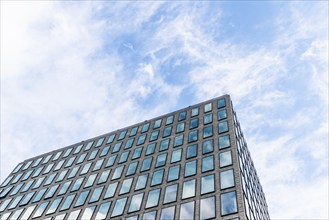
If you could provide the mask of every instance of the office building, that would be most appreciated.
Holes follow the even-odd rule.
[[[72,219],[124,219],[128,220],[139,219],[214,219],[235,220],[256,219],[263,220],[270,219],[264,194],[234,111],[229,94],[220,97],[112,132],[26,160],[16,167],[0,187],[0,219],[42,219],[47,220]]]

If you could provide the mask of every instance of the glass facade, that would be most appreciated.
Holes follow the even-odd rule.
[[[228,220],[257,219],[261,220],[270,219],[265,198],[233,108],[229,96],[225,95],[193,106],[80,143],[24,161],[18,165],[0,187],[0,212],[1,220],[18,219],[113,219],[198,219],[221,219]]]

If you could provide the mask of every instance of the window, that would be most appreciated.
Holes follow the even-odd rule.
[[[146,150],[145,155],[148,155],[153,154],[156,146],[156,143],[153,143],[148,145]]]
[[[137,182],[135,187],[135,191],[136,190],[144,189],[146,186],[148,178],[148,174],[145,174],[138,176]]]
[[[100,157],[106,156],[108,154],[110,147],[111,146],[108,146],[104,147],[100,155]]]
[[[90,190],[86,190],[88,191],[84,191],[80,193],[79,197],[78,197],[76,202],[74,206],[75,207],[81,206],[84,205],[89,194]]]
[[[168,149],[169,147],[169,145],[170,139],[165,139],[161,141],[160,144],[159,151],[163,151]]]
[[[163,153],[165,154],[161,154],[157,156],[157,158],[155,167],[157,168],[158,167],[164,166],[166,163],[167,153]]]
[[[106,202],[101,204],[99,209],[95,217],[95,219],[100,220],[102,220],[107,219],[107,215],[110,207],[111,206],[111,202]]]
[[[147,132],[149,128],[150,124],[151,123],[146,123],[148,124],[144,124],[142,128],[141,133]]]
[[[191,179],[193,180],[185,181],[183,184],[182,200],[183,199],[190,198],[195,196],[195,191],[196,181],[195,179]]]
[[[65,194],[70,186],[72,182],[73,181],[69,181],[69,182],[64,183],[58,193],[58,196],[61,195]]]
[[[153,131],[151,134],[149,142],[150,140],[150,142],[158,139],[159,131],[160,130],[155,130],[157,131]]]
[[[229,135],[224,135],[226,136],[220,136],[218,141],[219,143],[219,149],[221,149],[225,148],[230,147],[230,140]]]
[[[124,149],[130,149],[132,147],[134,140],[134,138],[130,138],[132,139],[128,139],[126,142]]]
[[[205,138],[213,136],[213,129],[212,125],[208,126],[207,126],[203,128],[203,138]]]
[[[198,130],[194,130],[189,132],[188,140],[189,144],[190,142],[194,142],[198,140]]]
[[[132,158],[133,159],[135,159],[140,158],[142,151],[143,148],[141,147],[137,148],[136,147],[133,153]]]
[[[87,155],[87,153],[82,153],[84,154],[81,154],[76,163],[77,164],[79,164],[83,162]]]
[[[135,136],[137,134],[138,128],[139,127],[135,127],[131,129],[129,136],[132,137],[130,136]]]
[[[212,123],[212,114],[207,114],[206,116],[205,114],[203,120],[204,122],[203,121],[204,125],[211,123]]]
[[[237,211],[236,193],[237,192],[234,191],[230,192],[221,194],[221,214],[222,216],[234,213],[238,212]]]
[[[12,203],[8,208],[8,210],[12,209],[16,207],[23,197],[23,195],[20,195],[16,197]]]
[[[122,215],[126,204],[127,198],[126,196],[126,198],[122,198],[117,200],[116,201],[114,208],[112,212],[111,217],[113,217],[117,216]]]
[[[163,208],[161,212],[160,220],[167,220],[171,219],[173,220],[175,215],[175,206],[170,206],[172,207]]]
[[[45,202],[41,203],[41,204],[35,212],[33,216],[32,217],[32,218],[36,218],[42,216],[45,210],[49,203],[49,201]]]
[[[20,204],[20,206],[22,206],[28,204],[35,193],[35,191],[34,191],[32,192],[31,192],[27,194],[26,195],[25,197]]]
[[[84,150],[85,151],[89,150],[89,148],[90,150],[92,146],[94,142],[95,141],[90,141],[86,146]]]
[[[113,180],[121,178],[122,172],[124,168],[124,165],[117,167],[116,168],[113,175],[111,180]]]
[[[84,177],[77,179],[71,189],[71,193],[72,192],[79,190],[80,187],[84,179]]]
[[[113,155],[111,156],[110,156],[105,166],[105,167],[109,167],[113,166],[114,163],[117,156],[118,155]]]
[[[43,158],[44,157],[41,157],[37,159],[37,161],[36,159],[32,165],[32,168],[38,166],[41,161]],[[68,148],[68,150],[69,150],[69,149]],[[71,148],[71,150],[72,150],[72,149]]]
[[[67,196],[62,205],[60,209],[60,211],[66,210],[69,209],[76,195],[75,194]]]
[[[13,199],[11,198],[10,198],[6,200],[0,205],[0,212],[3,212],[11,201]]]
[[[166,120],[166,125],[172,124],[174,119],[174,116],[172,115],[170,116],[168,116]]]
[[[213,192],[215,191],[215,187],[214,184],[215,178],[214,174],[210,174],[212,175],[204,176],[201,178],[201,195],[208,193]]]
[[[127,151],[122,153],[118,162],[119,163],[123,163],[127,161],[130,151]]]
[[[233,169],[229,169],[231,170],[228,170],[220,172],[220,183],[221,189],[224,189],[228,188],[233,187],[235,186],[234,179]]]
[[[21,193],[24,192],[28,191],[33,183],[34,183],[34,180],[30,180],[30,181],[26,183],[26,184],[22,190]]]
[[[211,111],[212,109],[212,103],[209,103],[204,106],[204,111],[205,113]]]
[[[82,144],[78,146],[77,146],[74,152],[73,151],[73,155],[78,154],[81,150],[83,146],[83,144]],[[48,161],[50,159],[49,157]],[[45,162],[46,163],[49,161]],[[49,156],[51,156],[50,154]],[[44,163],[44,162],[43,161],[43,163]]]
[[[184,131],[185,129],[185,122],[180,122],[182,123],[178,123],[176,127],[176,133],[179,133]]]
[[[175,137],[174,142],[174,147],[175,147],[183,145],[183,141],[184,137],[182,133],[181,135]]]
[[[104,157],[103,159],[97,160],[94,167],[92,171],[95,171],[100,170],[104,161]]]
[[[135,174],[138,164],[138,161],[132,163],[130,163],[127,170],[126,176],[132,175]]]
[[[142,220],[155,220],[156,218],[157,211],[156,210],[154,211],[148,212],[143,214],[143,216]]]
[[[195,206],[195,201],[191,201],[193,202],[189,202],[187,203],[181,204],[180,209],[180,216],[179,218],[181,219],[185,219],[194,220]]]
[[[202,158],[202,172],[206,172],[209,171],[214,170],[214,159],[213,155],[210,156]]]
[[[21,218],[22,219],[30,219],[30,217],[36,207],[36,205],[32,205],[34,206],[31,206],[27,208],[25,213],[24,214]],[[6,219],[5,217],[4,219]]]
[[[178,184],[174,184],[174,185],[167,186],[165,189],[164,201],[163,204],[166,204],[171,202],[175,202],[177,198],[177,196]]]
[[[121,145],[122,147],[122,142],[117,142],[114,146],[113,150],[112,148],[112,153],[116,153],[116,152],[120,151]]]
[[[200,204],[200,219],[204,219],[215,218],[216,216],[215,198],[214,195],[213,197],[209,197],[204,199],[201,199]]]
[[[54,157],[52,161],[54,161],[58,160],[62,153],[62,151],[58,152],[57,153]],[[33,161],[30,161],[30,163],[29,161],[23,169],[24,170],[29,167],[29,164]]]
[[[96,144],[95,148],[99,147],[103,144],[105,137],[103,137],[99,139]]]
[[[52,163],[50,164],[48,164],[43,173],[44,174],[45,174],[49,173],[52,168],[54,164]],[[19,174],[18,174],[15,178],[12,183],[16,183],[22,175],[22,173],[21,173]]]
[[[173,181],[179,179],[180,167],[180,165],[175,165],[177,166],[173,166],[169,168],[167,180],[168,182]]]
[[[157,190],[153,190],[149,191],[149,192],[145,208],[149,208],[154,207],[158,205],[161,189],[155,189]],[[145,219],[145,214],[144,217]]]
[[[187,148],[186,155],[186,159],[192,158],[197,156],[197,151],[198,151],[197,149],[198,145],[196,144],[192,144],[194,145],[189,145]]]
[[[47,193],[44,198],[45,199],[53,197],[53,196],[58,188],[59,186],[60,185],[55,185],[51,187]]]
[[[87,158],[88,161],[91,160],[95,159],[98,152],[98,149],[94,150],[93,150],[90,155],[88,159]]]
[[[56,166],[53,171],[57,171],[57,170],[61,169],[62,165],[64,164],[65,160],[61,160]]]
[[[205,141],[202,143],[202,153],[205,154],[209,153],[214,151],[214,142],[211,138],[211,140]]]
[[[163,131],[162,137],[165,138],[163,137],[167,137],[171,135],[172,127],[171,126],[169,127],[165,127]]]
[[[224,110],[219,110],[217,114],[218,118],[218,120],[226,119],[227,117],[227,113],[226,109],[222,109]]]
[[[185,172],[184,177],[186,177],[191,176],[196,174],[196,169],[197,161],[195,160],[190,162],[185,163]]]
[[[71,157],[68,161],[64,167],[67,168],[67,167],[71,167],[76,157]]]
[[[33,200],[32,203],[37,202],[39,202],[45,193],[47,189],[48,188],[46,188],[39,190],[39,191]]]
[[[66,158],[68,156],[70,156],[68,155],[72,152],[73,148],[68,148],[70,149],[67,149],[63,156],[63,158]]]
[[[107,141],[107,145],[108,144],[112,143],[116,135],[117,134],[114,134],[110,135]]]
[[[123,132],[122,130],[117,140],[119,141],[120,140],[124,139],[126,135],[127,131],[128,130],[124,130]]]
[[[92,164],[90,161],[89,163],[88,163],[84,165],[82,171],[81,169],[80,175],[82,175],[88,173],[89,170]]]
[[[155,120],[154,127],[152,128],[156,129],[160,127],[162,122],[162,119],[158,119],[156,122]]]
[[[158,185],[162,183],[162,182],[164,171],[163,169],[155,171],[154,171],[152,176],[151,185],[152,186]]]
[[[107,180],[110,173],[110,169],[108,170],[103,171],[99,179],[97,184],[105,183]]]
[[[131,179],[125,179],[122,184],[121,189],[119,193],[119,195],[120,195],[124,194],[129,193],[133,180],[133,178],[129,178]]]
[[[56,212],[59,205],[62,200],[62,198],[58,198],[54,200],[53,201],[51,205],[46,213],[46,215],[51,214]]]
[[[150,169],[152,162],[152,157],[150,157],[145,159],[144,159],[142,163],[141,169],[141,173],[142,172]]]
[[[146,135],[146,134],[139,136],[138,140],[136,145],[140,145],[145,143]]]
[[[221,168],[227,166],[232,165],[232,162],[231,151],[227,151],[225,152],[219,153],[219,163]]]
[[[221,100],[220,98],[217,102],[217,108],[221,108],[226,106],[225,100],[223,97]]]
[[[17,194],[19,190],[20,190],[24,183],[21,183],[17,185],[11,193],[10,196]],[[45,178],[44,176],[43,178]]]
[[[73,220],[77,220],[79,215],[81,211],[82,210],[76,210],[72,212],[71,212],[69,216],[68,215],[68,219]],[[64,219],[64,218],[66,214],[63,214],[63,218],[60,219]],[[57,217],[59,216],[57,216],[55,220],[57,220]]]
[[[80,167],[79,165],[78,167],[74,167],[71,171],[68,177],[68,179],[73,178],[75,177]]]
[[[17,166],[14,170],[13,173],[14,173],[18,172],[23,165],[23,163],[22,163],[18,165]],[[48,155],[47,158],[46,157],[44,161],[48,158],[49,158],[48,161],[52,155]],[[46,164],[48,162],[47,160]],[[42,164],[44,164],[43,162]],[[3,186],[2,184],[1,186]]]
[[[197,116],[199,113],[199,109],[197,106],[195,109],[194,107],[191,111],[191,117]]]
[[[81,219],[92,219],[92,216],[96,208],[96,206],[90,206],[92,207],[87,207],[84,212],[82,216],[81,215]]]
[[[104,188],[104,186],[100,187],[95,188],[89,200],[89,203],[91,203],[99,201],[100,198],[103,190]]]
[[[111,183],[108,187],[106,193],[105,191],[104,199],[111,198],[114,196],[118,185],[118,182],[114,182],[116,183]]]
[[[178,121],[181,121],[186,119],[186,111],[182,112],[180,112],[178,117]]]
[[[22,181],[23,181],[29,178],[30,176],[34,170],[35,169],[30,169],[32,170],[27,171],[21,180]]]
[[[51,184],[55,177],[57,173],[52,173],[47,179],[45,183],[44,182],[44,186]]]
[[[229,131],[228,130],[228,125],[227,121],[223,121],[223,122],[218,123],[218,132],[219,134],[225,132]]]
[[[174,150],[172,153],[171,159],[171,163],[173,163],[177,162],[181,160],[182,149],[176,149],[178,150]]]
[[[197,118],[192,119],[190,120],[190,124],[189,129],[197,128],[199,123],[199,119]]]
[[[144,193],[139,193],[141,194],[133,195],[132,197],[128,211],[128,213],[129,213],[133,212],[138,211],[140,210],[143,199],[143,197]]]

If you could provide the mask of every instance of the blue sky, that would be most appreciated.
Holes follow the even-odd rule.
[[[231,1],[181,1],[105,2],[1,1],[1,181],[5,178],[17,164],[25,159],[105,133],[224,94],[230,94],[243,130],[268,202],[270,214],[273,219],[328,219],[328,16],[328,2],[324,1]]]

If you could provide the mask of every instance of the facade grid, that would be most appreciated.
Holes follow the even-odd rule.
[[[123,219],[130,220],[155,219],[212,219],[235,220],[270,219],[264,194],[246,144],[229,95],[226,95],[149,120],[51,152],[26,160],[18,165],[0,186],[0,220],[23,219],[43,219],[50,220],[69,219]]]

